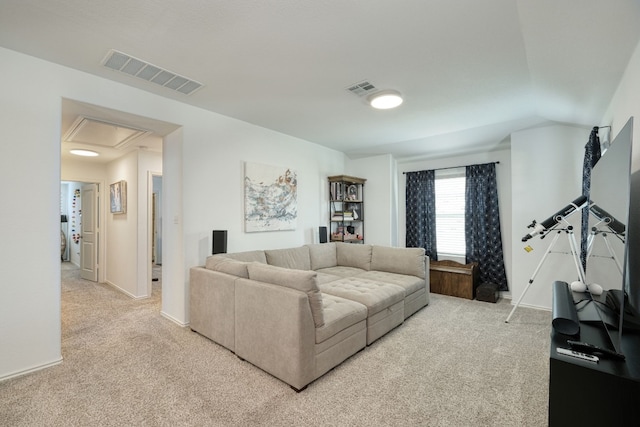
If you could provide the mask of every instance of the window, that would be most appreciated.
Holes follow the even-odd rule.
[[[437,248],[438,256],[442,255],[465,256],[466,249],[465,242],[465,185],[466,179],[465,172],[465,168],[436,170],[435,174],[436,222],[436,228]]]

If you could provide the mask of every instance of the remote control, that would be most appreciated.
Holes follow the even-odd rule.
[[[615,352],[615,351],[599,347],[589,343],[570,340],[566,341],[570,345],[571,349],[589,354],[596,355],[605,358],[612,358],[620,360],[625,360],[625,356],[623,354]]]
[[[561,348],[559,347],[556,349],[558,354],[560,354],[573,357],[587,361],[591,362],[598,363],[599,359],[597,356],[592,355],[584,353],[569,349]]]

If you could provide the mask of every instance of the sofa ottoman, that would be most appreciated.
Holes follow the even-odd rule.
[[[356,277],[348,277],[320,285],[321,292],[357,302],[367,307],[367,345],[371,344],[376,340],[404,322],[404,307],[405,289],[399,286]]]

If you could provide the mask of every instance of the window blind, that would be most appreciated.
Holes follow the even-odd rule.
[[[465,244],[465,190],[466,185],[465,168],[456,168],[452,169],[436,170],[435,175],[436,219],[436,227],[437,249],[438,255],[450,255],[465,256],[466,249]]]

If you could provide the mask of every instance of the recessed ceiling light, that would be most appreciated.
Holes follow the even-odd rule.
[[[69,153],[80,156],[92,157],[99,156],[99,153],[95,151],[90,150],[78,149],[73,149],[69,151],[71,152]]]
[[[373,108],[380,109],[391,109],[396,107],[402,104],[403,100],[399,92],[392,90],[384,90],[371,95],[368,98],[370,104]]]

